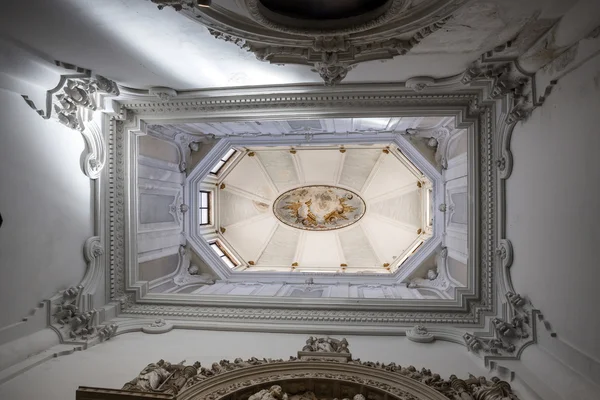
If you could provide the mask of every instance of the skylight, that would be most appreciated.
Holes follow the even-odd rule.
[[[215,175],[219,173],[219,172],[222,168],[231,158],[236,152],[236,150],[234,149],[230,149],[219,161],[211,170],[210,173]]]
[[[234,258],[233,258],[221,243],[217,241],[210,243],[210,246],[213,250],[221,259],[227,266],[233,269],[234,268],[238,265]]]
[[[211,209],[210,210],[211,203],[210,205],[211,192],[205,191],[200,191],[199,196],[199,225],[209,225],[211,217],[210,215]]]

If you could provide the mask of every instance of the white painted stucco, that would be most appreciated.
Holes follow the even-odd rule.
[[[600,330],[600,314],[598,310],[598,283],[600,276],[598,265],[598,245],[600,241],[598,198],[600,175],[597,158],[600,141],[597,118],[600,107],[600,57],[596,57],[561,79],[543,106],[535,111],[526,123],[517,125],[514,131],[511,146],[515,162],[513,174],[507,182],[507,237],[512,241],[515,257],[511,272],[515,290],[530,298],[535,307],[541,309],[557,335],[543,345],[563,359],[565,353],[558,353],[563,349],[583,355],[582,359],[566,359],[567,363],[600,381],[600,342],[597,335]]]
[[[0,230],[0,266],[2,273],[0,281],[0,304],[6,305],[0,314],[0,328],[18,322],[29,314],[41,301],[54,295],[57,291],[79,283],[84,274],[86,266],[83,256],[83,246],[86,239],[93,235],[93,223],[92,184],[89,178],[83,174],[80,164],[80,157],[85,147],[83,136],[54,122],[42,119],[15,93],[0,91],[0,192],[0,211],[4,221]]]

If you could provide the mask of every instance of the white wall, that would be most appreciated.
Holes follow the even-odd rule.
[[[83,257],[83,245],[85,240],[93,234],[91,182],[83,173],[80,166],[80,158],[85,146],[83,138],[79,133],[70,130],[55,122],[44,120],[31,109],[18,94],[0,90],[0,184],[0,209],[4,222],[0,230],[0,302],[2,309],[0,316],[0,328],[18,322],[43,300],[53,295],[59,290],[79,283],[84,274],[86,266]]]
[[[185,360],[189,365],[198,360],[207,368],[212,363],[224,359],[259,357],[286,359],[297,354],[309,335],[204,331],[190,330],[175,330],[166,334],[156,335],[133,333],[118,336],[105,343],[87,350],[48,361],[24,373],[0,386],[0,399],[9,400],[44,398],[50,400],[72,399],[78,386],[87,386],[119,388],[126,382],[135,377],[143,367],[162,358],[176,363]],[[411,365],[428,368],[446,378],[453,373],[460,377],[467,377],[470,372],[477,376],[486,374],[477,362],[471,357],[463,346],[439,341],[428,344],[412,343],[404,337],[381,337],[347,336],[353,357],[368,361],[395,362],[403,366]]]
[[[597,125],[600,108],[600,57],[596,56],[560,80],[543,106],[535,111],[525,123],[517,125],[513,134],[511,146],[514,158],[514,172],[507,182],[507,237],[514,246],[514,262],[511,272],[516,291],[530,298],[535,307],[541,309],[558,336],[545,344],[556,355],[560,348],[570,347],[572,356],[567,361],[563,351],[559,357],[572,367],[600,383],[600,313],[598,309],[598,301],[600,227],[599,195],[600,173],[598,154],[600,147],[600,130]]]

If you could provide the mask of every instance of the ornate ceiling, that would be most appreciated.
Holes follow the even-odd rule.
[[[512,39],[519,30],[526,30],[530,36],[515,44],[522,49],[531,45],[533,40],[551,24],[550,20],[534,20],[533,4],[524,6],[522,2],[502,2],[502,16],[499,1],[473,2],[466,0],[385,0],[364,2],[327,2],[326,6],[318,2],[302,2],[302,8],[284,0],[231,0],[215,2],[208,7],[202,2],[186,0],[151,0],[161,8],[175,9],[181,14],[206,27],[211,36],[245,52],[253,54],[258,60],[280,65],[292,64],[309,66],[328,85],[334,85],[353,75],[351,71],[367,61],[371,68],[380,69],[371,62],[416,57],[420,55],[442,53],[449,59],[451,52],[465,54],[482,52],[483,48],[492,48]],[[464,67],[473,57],[468,56],[463,60],[455,59],[445,61],[454,64],[463,62]],[[369,75],[365,68],[359,68],[363,75]],[[436,78],[431,72],[426,78]],[[432,69],[423,65],[424,70]]]
[[[82,133],[89,147],[83,160],[85,173],[97,182],[95,235],[84,244],[88,270],[80,285],[57,293],[47,304],[50,325],[64,340],[86,344],[115,335],[116,323],[99,328],[99,322],[118,316],[122,329],[138,329],[144,317],[170,317],[178,327],[291,331],[403,334],[419,336],[414,324],[425,323],[433,328],[425,336],[459,342],[488,359],[518,357],[525,347],[536,340],[535,324],[539,314],[528,301],[514,292],[509,271],[513,258],[511,242],[506,238],[506,181],[512,173],[511,133],[515,125],[542,103],[559,76],[549,68],[540,82],[533,73],[547,61],[544,51],[532,46],[555,22],[559,2],[484,1],[404,1],[358,2],[356,8],[317,9],[310,5],[300,13],[287,4],[265,0],[224,0],[205,10],[191,0],[132,4],[123,15],[99,11],[103,5],[88,8],[107,24],[122,17],[131,23],[115,24],[114,32],[133,39],[143,54],[163,43],[154,60],[168,72],[168,78],[134,77],[123,86],[72,64],[58,63],[58,67],[76,70],[46,94],[46,110],[37,109],[31,98],[24,98],[44,118],[53,118]],[[403,238],[405,227],[427,232],[428,210],[434,216],[429,238],[402,263],[414,237]],[[200,227],[200,190],[213,191],[213,222]],[[203,46],[212,35],[214,40],[185,59],[170,59],[169,45],[180,50],[196,40]],[[154,31],[140,19],[130,17],[139,11],[145,16],[164,13],[164,27]],[[100,66],[103,74],[115,80],[123,60],[116,56]],[[241,264],[231,268],[211,245],[219,240]],[[220,175],[208,175],[232,148],[237,152]],[[373,265],[387,264],[390,272],[351,274]],[[180,26],[186,38],[175,44],[165,32]],[[334,88],[310,84],[317,75],[303,74],[312,68],[326,84],[344,83]],[[431,183],[433,208],[424,206],[422,193]],[[425,176],[407,174],[402,154]],[[556,51],[553,31],[539,42]],[[299,64],[302,68],[269,66],[254,59],[277,64]],[[346,240],[349,232],[362,232],[361,240]],[[299,236],[291,240],[276,233],[280,230]],[[318,212],[311,205],[329,197]],[[155,4],[175,6],[157,12]],[[239,84],[267,86],[230,88]],[[138,32],[148,33],[140,43]],[[76,64],[76,55],[66,54]]]
[[[338,272],[343,273],[392,273],[432,235],[434,208],[432,182],[394,147],[384,145],[370,146],[339,146],[271,147],[239,149],[231,165],[218,175],[217,190],[213,190],[215,220],[220,239],[238,260],[236,270],[259,271]]]
[[[150,126],[146,136],[139,137],[137,145],[137,264],[133,265],[139,284],[150,295],[167,295],[174,299],[184,296],[249,295],[266,298],[283,297],[396,299],[408,302],[435,300],[449,303],[462,302],[462,295],[474,290],[475,266],[469,263],[467,218],[472,211],[467,207],[467,169],[463,167],[467,159],[467,133],[464,127],[456,127],[455,116],[410,116],[363,118],[347,118],[193,122]],[[443,177],[443,165],[453,171],[449,186]],[[448,227],[450,231],[449,249],[442,240]],[[189,163],[180,163],[181,157],[188,159]]]

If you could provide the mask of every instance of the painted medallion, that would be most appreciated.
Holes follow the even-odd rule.
[[[348,226],[358,221],[364,215],[366,208],[365,203],[361,197],[349,190],[333,186],[316,185],[312,186],[305,186],[290,190],[280,195],[274,202],[273,209],[275,216],[282,222],[292,227],[305,230],[322,231],[338,229]]]

